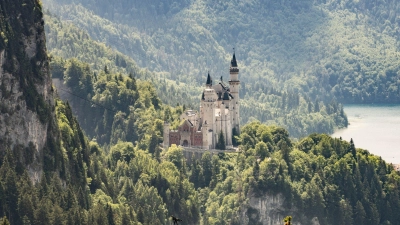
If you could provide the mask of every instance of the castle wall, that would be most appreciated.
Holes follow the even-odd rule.
[[[180,132],[178,131],[170,131],[169,136],[169,146],[173,145],[171,144],[180,145]]]
[[[198,131],[200,132],[195,132],[193,136],[193,142],[192,140],[193,146],[197,146],[195,147],[199,146],[199,147],[203,146],[203,136],[202,132]]]

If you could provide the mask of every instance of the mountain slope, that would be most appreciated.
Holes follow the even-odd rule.
[[[101,224],[105,225],[126,224],[168,224],[170,213],[182,217],[184,212],[186,221],[195,225],[199,219],[198,206],[193,185],[189,184],[187,174],[181,174],[171,161],[158,159],[142,149],[134,148],[132,143],[118,141],[121,133],[115,134],[118,144],[111,146],[109,155],[94,141],[89,142],[73,114],[70,105],[57,99],[51,85],[42,14],[39,1],[12,0],[0,2],[0,25],[1,29],[0,50],[1,117],[0,136],[0,215],[2,224],[8,221],[14,225],[80,224],[84,225]],[[158,109],[159,100],[155,94],[154,88],[147,82],[143,82],[133,94],[140,99],[135,106],[135,114],[139,116],[141,103],[149,108],[152,103]],[[145,125],[155,122],[152,118],[137,118],[136,124],[151,133],[154,129]],[[110,75],[102,77],[103,84],[115,78]],[[111,83],[105,92],[115,91],[115,84]],[[128,87],[137,87],[129,77],[131,83]],[[131,176],[124,173],[127,167],[130,171]],[[128,100],[132,97],[125,89]],[[157,139],[152,147],[157,148]],[[132,163],[127,165],[122,159]],[[70,84],[77,80],[69,79]],[[93,74],[84,74],[89,77]],[[128,107],[129,103],[122,106]]]
[[[52,221],[58,223],[64,215],[72,212],[72,206],[61,209],[62,204],[59,198],[51,198],[53,207],[49,203],[48,196],[55,191],[61,196],[65,197],[68,191],[80,192],[83,202],[88,196],[82,192],[87,184],[86,173],[82,172],[84,165],[88,163],[88,145],[77,122],[72,116],[72,112],[68,107],[60,112],[56,112],[62,103],[55,104],[48,59],[47,55],[42,13],[39,1],[12,1],[2,1],[0,5],[0,25],[1,29],[0,48],[0,82],[1,86],[0,137],[1,142],[0,149],[0,216],[6,215],[11,224],[48,224]],[[59,126],[59,117],[64,117],[64,126]],[[61,128],[68,128],[72,132],[64,133]],[[68,189],[62,189],[60,185],[68,186]],[[58,219],[52,219],[54,215],[58,215]]]
[[[286,130],[278,127],[269,127],[258,122],[251,123],[243,127],[239,139],[241,152],[213,155],[206,151],[200,158],[192,157],[191,163],[186,164],[182,149],[175,146],[161,152],[158,144],[162,131],[162,118],[177,122],[184,106],[173,108],[161,104],[150,82],[143,81],[137,82],[131,77],[109,72],[106,68],[97,74],[92,73],[88,65],[75,59],[67,59],[63,73],[66,85],[75,93],[81,94],[87,91],[94,94],[93,103],[102,108],[97,116],[90,113],[92,106],[85,108],[97,124],[111,124],[107,119],[112,118],[113,137],[104,141],[110,146],[103,150],[94,140],[89,142],[73,114],[69,104],[53,98],[52,89],[46,89],[50,82],[46,52],[43,35],[32,36],[29,45],[24,45],[25,36],[44,29],[42,23],[29,23],[41,20],[40,5],[37,0],[26,4],[21,0],[14,0],[0,5],[0,26],[3,32],[0,39],[1,65],[1,128],[7,131],[0,134],[2,140],[0,151],[0,217],[7,216],[1,223],[42,225],[53,224],[111,225],[120,224],[171,224],[171,215],[177,216],[188,224],[269,224],[279,225],[286,214],[293,214],[293,220],[300,224],[310,224],[311,219],[326,224],[344,225],[359,224],[398,224],[400,204],[400,176],[391,165],[361,149],[356,149],[353,142],[347,142],[324,135],[313,134],[297,143],[292,142]],[[33,138],[35,132],[46,135],[43,149],[37,149],[32,141],[26,147],[19,138]],[[136,145],[116,139],[143,134]],[[19,116],[29,113],[34,117],[23,120]],[[19,119],[20,124],[12,124],[2,118],[13,120]],[[317,102],[310,110],[317,107],[326,108]],[[269,199],[273,199],[275,206],[269,207]],[[284,94],[281,99],[295,99]],[[124,114],[130,112],[128,124]],[[38,180],[33,171],[42,174]],[[15,101],[20,107],[10,108]],[[12,135],[21,131],[21,137]],[[63,63],[58,61],[51,64]]]
[[[105,65],[110,72],[119,72],[123,74],[130,74],[136,79],[148,80],[153,83],[163,103],[174,105],[179,104],[197,110],[202,89],[191,81],[188,85],[178,81],[173,81],[165,77],[169,74],[165,72],[155,73],[150,72],[146,69],[140,69],[132,58],[108,47],[104,44],[95,40],[85,31],[77,27],[69,21],[64,21],[49,13],[46,17],[46,25],[47,45],[53,57],[51,64],[53,77],[62,79],[65,75],[66,63],[60,56],[66,59],[73,57],[87,63],[94,73],[98,74],[104,71]],[[262,84],[262,79],[252,87],[242,81],[242,88],[240,92],[241,102],[241,123],[245,124],[255,118],[265,123],[282,125],[295,137],[301,137],[314,132],[321,132],[332,133],[334,129],[347,126],[347,121],[341,105],[334,101],[322,103],[319,99],[315,100],[293,91],[280,91],[273,88],[269,88]],[[73,103],[78,97],[83,98],[95,96],[89,91],[82,91],[79,96],[69,96],[68,100]],[[89,115],[78,111],[81,110],[72,105],[81,123],[85,123],[81,115]],[[245,75],[240,74],[240,79],[246,79]],[[93,129],[86,130],[88,134],[92,133]],[[198,76],[199,81],[206,77]],[[59,93],[66,94],[61,88]]]
[[[1,99],[0,104],[1,108],[0,121],[0,133],[1,145],[0,156],[4,156],[7,149],[20,148],[26,148],[30,149],[28,156],[24,157],[27,161],[33,163],[30,171],[32,178],[39,180],[42,169],[40,167],[43,162],[44,149],[46,149],[54,142],[57,137],[52,136],[51,133],[55,128],[53,96],[53,92],[46,51],[41,5],[36,1],[26,3],[21,7],[20,2],[10,1],[2,1],[0,11],[1,36],[0,41],[0,85],[1,89],[0,96]],[[49,153],[53,156],[58,153]]]
[[[303,93],[312,98],[328,99],[335,98],[343,102],[367,103],[372,102],[399,102],[399,94],[398,74],[399,68],[399,41],[398,36],[399,28],[398,13],[400,5],[397,1],[378,2],[372,1],[311,1],[281,2],[260,0],[220,2],[210,1],[153,1],[145,4],[135,1],[80,0],[79,5],[72,1],[46,0],[46,7],[60,15],[62,19],[72,21],[81,28],[88,31],[93,38],[103,41],[135,59],[140,66],[147,67],[154,71],[166,71],[169,78],[190,83],[202,84],[201,74],[205,74],[208,69],[216,77],[227,74],[226,69],[232,47],[236,47],[237,56],[241,59],[242,77],[249,95],[254,97],[258,85]]]

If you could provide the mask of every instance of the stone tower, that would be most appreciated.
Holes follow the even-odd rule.
[[[240,133],[240,129],[239,118],[240,118],[239,111],[240,108],[239,95],[240,82],[238,78],[239,71],[235,55],[235,52],[231,61],[230,70],[230,78],[229,82],[230,88],[230,92],[233,97],[232,101],[231,102],[231,107],[233,114],[231,117],[231,121],[232,127],[236,129],[236,133],[238,134]]]
[[[163,141],[164,139],[163,145],[164,149],[168,149],[170,142],[169,144],[169,140],[170,124],[167,122],[164,123],[163,136]]]
[[[208,75],[206,84],[206,88],[204,90],[202,99],[201,104],[201,109],[203,114],[202,117],[202,122],[203,124],[207,123],[208,125],[208,129],[210,129],[214,132],[216,130],[216,126],[215,121],[216,120],[215,116],[215,112],[217,97],[216,91],[213,89],[212,84],[212,79],[209,73]],[[216,146],[215,145],[215,139],[213,136],[212,140],[208,140],[208,145]]]

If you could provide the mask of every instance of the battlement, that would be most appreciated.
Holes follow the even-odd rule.
[[[230,73],[239,73],[239,69],[235,67],[231,67],[230,69]]]

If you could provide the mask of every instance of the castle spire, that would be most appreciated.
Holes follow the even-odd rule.
[[[206,86],[212,86],[212,79],[209,72],[208,71],[207,81],[206,82]]]
[[[231,61],[231,67],[237,67],[237,63],[235,55],[235,50],[233,47],[233,57]]]

